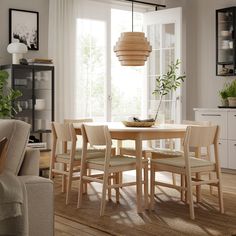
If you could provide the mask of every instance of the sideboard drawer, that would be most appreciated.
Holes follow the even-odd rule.
[[[196,111],[195,114],[195,120],[200,121],[209,121],[213,124],[219,125],[220,129],[220,139],[227,139],[227,112],[218,111],[220,112],[214,111]]]
[[[231,169],[236,169],[236,141],[232,141],[232,140],[228,142],[228,146],[229,144],[228,149],[229,159],[228,168]]]
[[[228,112],[228,139],[236,140],[236,112]]]

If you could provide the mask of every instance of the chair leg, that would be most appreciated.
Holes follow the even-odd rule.
[[[66,175],[62,175],[62,193],[65,193],[66,191],[67,181],[66,177],[68,177]],[[63,164],[63,171],[66,171],[66,164]]]
[[[217,179],[219,180],[218,185],[218,193],[219,203],[220,211],[223,215],[224,214],[224,210],[223,195],[222,189],[221,176],[221,171],[219,167],[218,167],[216,171]]]
[[[201,202],[201,185],[197,185],[199,186],[196,186],[196,195],[197,203]],[[201,177],[200,173],[196,173],[196,178],[198,179],[202,178]]]
[[[181,187],[185,187],[185,177],[182,173],[181,176]],[[182,188],[181,193],[181,201],[183,201],[184,203],[185,199],[185,192]]]
[[[210,187],[210,194],[213,195],[213,186],[209,185]],[[213,178],[213,177],[212,173],[209,173],[209,179],[212,180]]]
[[[72,178],[73,170],[71,170],[68,177],[67,186],[66,201],[66,205],[68,205],[70,200],[71,187],[72,183]]]
[[[173,185],[177,186],[176,185],[176,176],[173,172],[172,175],[172,179]]]
[[[80,208],[82,204],[82,199],[84,190],[83,186],[84,186],[83,176],[85,176],[87,172],[86,164],[85,166],[82,162],[81,164],[80,175],[79,186],[78,193],[78,197],[77,208]],[[87,185],[87,182],[84,183]]]
[[[123,183],[123,172],[119,172],[119,183]],[[120,188],[122,188],[121,186]]]
[[[113,180],[110,180],[114,177],[115,179],[115,177],[114,175],[113,177],[114,173],[111,173],[108,178],[108,185],[111,185],[111,181]],[[111,188],[108,188],[108,200],[111,200]]]
[[[149,163],[145,164],[144,169],[144,193],[145,205],[145,209],[148,209],[149,208],[149,204],[148,191],[148,164]]]
[[[115,189],[116,193],[116,203],[119,203],[119,187]],[[118,184],[119,184],[119,175],[120,173],[119,172],[115,174],[115,183]]]
[[[153,210],[154,210],[154,196],[155,180],[155,169],[152,165],[151,163],[151,171],[150,186],[150,209]]]
[[[185,202],[187,205],[189,201],[188,200],[188,191],[185,190]],[[187,190],[187,178],[185,175],[185,187]]]
[[[193,195],[192,188],[192,184],[191,175],[187,175],[187,192],[189,205],[190,217],[191,219],[195,219],[194,210]]]
[[[103,180],[102,195],[100,210],[100,216],[103,216],[105,211],[106,199],[106,194],[108,182],[108,174],[105,170]]]

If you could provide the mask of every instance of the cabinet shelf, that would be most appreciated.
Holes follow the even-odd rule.
[[[52,132],[48,129],[44,129],[47,127],[50,127],[50,123],[54,120],[54,67],[50,65],[51,66],[37,65],[19,65],[13,64],[11,65],[4,65],[0,66],[1,69],[8,71],[9,75],[10,75],[8,79],[10,80],[9,84],[13,85],[12,88],[20,90],[23,95],[16,101],[18,105],[23,109],[19,112],[13,118],[19,119],[31,124],[31,133],[39,133],[39,134]],[[46,108],[41,110],[36,110],[36,104],[41,108]]]
[[[231,7],[227,8],[221,9],[216,10],[216,75],[219,76],[235,76],[236,74],[236,59],[235,61],[236,55],[236,26],[233,19],[236,19],[236,7]]]

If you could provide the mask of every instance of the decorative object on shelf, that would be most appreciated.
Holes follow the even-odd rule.
[[[14,105],[13,101],[19,97],[23,95],[22,94],[19,90],[15,90],[11,88],[7,87],[7,81],[9,74],[5,71],[0,70],[0,118],[8,118],[13,117],[13,114],[17,114],[19,107]]]
[[[20,64],[20,60],[23,58],[23,54],[27,53],[28,50],[26,45],[22,43],[14,42],[16,43],[12,43],[8,45],[7,49],[8,53],[12,54],[12,64]]]
[[[179,67],[181,63],[179,59],[177,59],[175,63],[173,63],[168,66],[169,68],[166,74],[161,75],[156,77],[156,84],[155,89],[153,92],[153,94],[161,96],[160,97],[159,102],[155,116],[154,120],[156,121],[157,119],[158,113],[164,96],[168,94],[172,91],[175,91],[181,84],[185,80],[186,76],[184,75],[180,75],[179,77],[178,73]]]
[[[28,48],[30,50],[39,50],[39,13],[34,11],[21,10],[17,9],[9,9],[9,21],[10,19],[9,25],[10,29],[9,30],[9,43],[18,42],[25,44]]]
[[[118,41],[114,47],[114,51],[119,59],[120,62],[122,66],[143,66],[149,55],[152,50],[152,48],[144,33],[142,32],[133,32],[133,0],[132,2],[132,32],[123,32],[118,40]]]
[[[219,94],[221,98],[221,103],[222,107],[227,107],[229,106],[228,99],[228,92],[229,84],[227,83],[225,84],[223,89],[219,91]]]
[[[236,105],[236,80],[235,80],[229,84],[227,90],[227,97],[229,105],[229,107],[235,107]]]

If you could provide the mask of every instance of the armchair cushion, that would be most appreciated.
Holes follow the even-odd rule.
[[[0,120],[0,139],[4,137],[5,137],[9,140],[7,154],[6,158],[5,169],[5,170],[9,170],[17,175],[18,174],[24,157],[26,145],[27,145],[28,139],[30,132],[30,125],[24,122],[17,120]]]
[[[39,174],[39,167],[40,151],[37,149],[27,148],[25,154],[24,158],[19,174],[20,176],[25,175],[31,175],[38,176]]]

